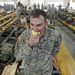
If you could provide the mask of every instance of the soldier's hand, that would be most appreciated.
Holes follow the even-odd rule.
[[[30,37],[28,42],[31,47],[37,44],[38,42],[39,44],[39,35],[37,35],[33,36],[31,32],[30,35]]]

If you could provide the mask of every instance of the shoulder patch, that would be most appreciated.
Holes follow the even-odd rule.
[[[18,41],[22,42],[20,41],[22,41],[22,36],[21,35],[18,37]]]

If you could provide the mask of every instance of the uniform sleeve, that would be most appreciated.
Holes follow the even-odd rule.
[[[32,50],[28,43],[28,41],[25,36],[22,36],[25,34],[22,34],[19,38],[15,46],[15,50],[14,54],[15,58],[19,61],[26,57],[28,55],[29,55]],[[24,38],[26,39],[23,39]]]
[[[60,50],[60,46],[62,38],[60,34],[57,34],[59,33],[55,31],[54,36],[55,40],[54,41],[54,45],[52,53],[52,56],[55,57],[59,51]]]

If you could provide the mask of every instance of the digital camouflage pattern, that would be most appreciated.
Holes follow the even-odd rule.
[[[27,75],[50,75],[52,73],[53,67],[52,62],[53,64],[52,56],[56,56],[56,55],[59,51],[61,40],[61,39],[57,31],[53,30],[54,29],[47,28],[44,33],[40,38],[40,39],[39,43],[33,46],[33,48],[31,48],[28,44],[28,40],[30,36],[31,29],[29,29],[23,32],[19,37],[15,47],[15,55],[16,59],[20,61],[21,60],[25,60],[24,66],[25,72],[24,74]]]
[[[6,45],[3,45],[0,49],[0,62],[6,62],[10,60],[13,56],[14,55],[13,51],[12,47],[13,48],[11,44],[6,43]]]

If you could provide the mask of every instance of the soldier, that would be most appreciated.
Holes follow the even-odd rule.
[[[17,30],[15,31],[15,35],[17,38],[19,34],[20,35],[25,29],[28,29],[26,17],[25,17],[24,13],[21,13],[20,16],[20,21],[18,25]]]
[[[37,8],[40,9],[40,4],[38,2]]]
[[[16,11],[16,15],[19,21],[20,21],[20,14],[25,12],[24,7],[19,1],[17,7]]]
[[[30,29],[24,31],[19,37],[15,47],[15,54],[14,54],[18,62],[19,61],[23,60],[22,66],[23,64],[24,68],[23,66],[24,70],[24,74],[22,75],[52,75],[53,67],[53,61],[52,57],[55,57],[56,55],[59,51],[61,40],[61,39],[57,31],[49,28],[47,28],[47,23],[48,23],[47,21],[46,14],[43,10],[37,9],[36,9],[31,12],[30,21]],[[34,31],[34,33],[38,33],[40,34],[34,35],[32,31]]]
[[[23,12],[22,14],[21,12],[20,17],[21,24],[18,25],[18,27],[23,28],[27,28],[27,21],[25,16]]]
[[[41,8],[43,11],[44,7],[43,3],[42,2]]]
[[[20,20],[20,16],[21,10],[20,3],[18,2],[16,11],[16,15],[18,19],[19,22]]]
[[[50,8],[50,12],[49,10],[50,16],[50,23],[54,25],[55,25],[55,18],[57,14],[56,12],[57,12],[56,8],[55,8],[53,3],[51,7]]]
[[[33,6],[34,8],[35,10],[36,8],[36,4],[35,2]]]

